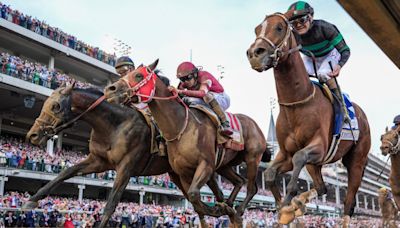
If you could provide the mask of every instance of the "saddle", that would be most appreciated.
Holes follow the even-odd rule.
[[[230,123],[230,125],[233,131],[233,134],[229,137],[222,134],[221,134],[219,130],[218,130],[221,123],[218,117],[211,109],[206,106],[198,104],[192,104],[188,107],[196,109],[206,114],[212,121],[217,128],[217,145],[222,148],[231,149],[235,151],[240,151],[244,150],[244,145],[243,130],[239,119],[234,114],[226,112],[227,119]]]
[[[146,121],[148,126],[150,127],[151,133],[151,141],[150,152],[151,154],[155,154],[157,153],[161,156],[166,156],[166,148],[159,148],[162,146],[166,147],[161,143],[162,138],[161,134],[157,125],[148,109],[141,109],[137,108],[138,111],[142,114]]]

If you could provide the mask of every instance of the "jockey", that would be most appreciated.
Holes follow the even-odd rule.
[[[398,116],[395,116],[393,122],[394,126],[392,126],[392,129],[396,129],[400,124],[400,115],[396,115]]]
[[[134,61],[133,63],[132,59],[127,56],[121,56],[121,57],[117,59],[115,66],[116,72],[122,77],[124,76],[131,71],[133,71],[135,68]]]
[[[177,71],[177,77],[180,81],[177,91],[179,95],[180,94],[184,96],[183,99],[186,103],[201,104],[205,104],[212,108],[212,109],[217,115],[221,122],[222,131],[221,132],[225,135],[229,136],[233,134],[226,116],[224,111],[230,106],[230,99],[228,95],[224,92],[224,89],[218,81],[209,72],[200,70],[191,62],[183,62],[178,66]],[[169,88],[172,90],[176,88]]]
[[[350,56],[350,50],[345,41],[342,35],[339,31],[336,26],[323,20],[313,20],[314,11],[312,7],[307,3],[303,1],[298,1],[291,5],[288,10],[294,10],[292,15],[289,19],[291,24],[294,29],[300,36],[297,40],[298,43],[302,45],[301,51],[303,55],[303,60],[307,71],[310,76],[315,74],[313,63],[310,53],[311,51],[316,58],[316,63],[317,75],[316,75],[321,83],[326,83],[333,92],[340,100],[342,103],[342,112],[347,115],[346,107],[343,101],[342,95],[335,80],[331,80],[335,77],[339,76],[340,71],[349,58]],[[333,68],[333,72],[332,70],[329,62],[331,62]]]

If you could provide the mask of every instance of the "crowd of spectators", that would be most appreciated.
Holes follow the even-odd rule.
[[[9,192],[0,198],[0,224],[9,227],[15,226],[20,227],[95,227],[100,223],[103,210],[106,202],[97,200],[85,199],[81,201],[73,198],[66,198],[54,196],[49,196],[42,200],[40,200],[37,208],[29,211],[22,211],[18,210],[30,197],[29,193]],[[184,228],[195,227],[199,227],[200,223],[198,216],[191,208],[185,208],[167,205],[146,204],[140,205],[133,203],[122,202],[117,205],[116,209],[109,222],[109,227],[144,227],[148,228],[157,227],[180,227]],[[255,209],[253,210],[246,210],[243,216],[243,227],[251,227],[268,228],[277,227],[277,214],[261,209]],[[341,218],[316,215],[306,215],[298,218],[295,222],[303,224],[307,227],[316,228],[327,228],[340,227],[341,223]],[[379,227],[382,219],[362,216],[354,216],[351,221],[351,227],[358,228],[370,228]],[[229,226],[229,219],[225,216],[218,218],[206,217],[206,221],[212,228],[223,228]]]
[[[8,5],[4,4],[0,2],[0,13],[1,18],[8,21],[18,25],[38,34],[70,48],[108,64],[114,66],[116,61],[116,57],[115,54],[110,54],[98,48],[85,43],[74,36],[64,32],[59,28],[50,26],[47,22],[40,20],[36,18],[13,9]]]
[[[56,89],[64,82],[70,84],[73,79],[67,75],[55,69],[49,69],[46,65],[35,62],[31,62],[28,60],[15,56],[2,52],[4,53],[0,53],[0,73],[6,74],[10,76],[15,77],[39,85],[52,89]],[[76,87],[82,88],[87,87],[91,87],[92,85],[88,83],[84,82],[76,81]]]

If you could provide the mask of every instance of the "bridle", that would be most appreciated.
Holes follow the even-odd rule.
[[[390,145],[389,154],[392,155],[396,155],[400,150],[400,135],[398,131],[394,131],[396,132],[396,136],[397,142],[398,143],[394,144],[389,140],[385,139],[382,139],[381,141],[389,144]]]
[[[146,68],[147,73],[148,71],[148,75],[142,80],[136,84],[133,84],[127,77],[123,77],[121,78],[123,82],[125,82],[128,87],[128,89],[121,95],[125,95],[125,99],[122,103],[126,104],[130,104],[134,96],[149,98],[145,103],[149,103],[152,99],[157,100],[170,100],[177,99],[179,103],[180,103],[184,106],[185,110],[185,122],[183,126],[179,132],[175,137],[171,138],[170,139],[166,138],[164,134],[162,134],[166,142],[172,142],[170,141],[180,140],[184,132],[188,125],[189,117],[189,108],[178,95],[178,93],[174,91],[172,92],[172,96],[164,97],[162,97],[154,96],[155,92],[155,84],[154,87],[154,91],[153,91],[148,95],[138,93],[139,90],[151,80],[156,76],[154,71],[153,71],[147,67]]]
[[[35,121],[35,123],[38,123],[40,127],[43,132],[43,135],[48,137],[52,137],[58,133],[59,132],[67,128],[73,124],[77,121],[84,115],[88,112],[92,110],[96,107],[103,101],[105,100],[105,96],[104,95],[100,97],[94,102],[83,112],[69,121],[60,125],[59,124],[63,122],[62,118],[59,117],[55,114],[46,110],[41,111],[52,118],[51,122],[42,119],[38,117]],[[60,110],[62,110],[61,104],[59,102],[60,106]]]
[[[273,61],[272,63],[274,68],[278,65],[280,58],[284,56],[284,55],[288,55],[294,52],[299,51],[302,47],[303,46],[299,45],[286,51],[282,50],[288,46],[288,42],[292,35],[292,31],[293,29],[289,21],[284,14],[280,13],[273,13],[275,14],[268,15],[264,21],[262,27],[262,29],[258,36],[257,36],[255,41],[259,40],[260,39],[266,42],[274,49],[274,53],[269,56]],[[272,17],[274,16],[278,16],[282,18],[285,22],[287,26],[285,35],[281,42],[277,45],[276,45],[268,38],[265,35],[267,25],[266,22],[268,18]]]

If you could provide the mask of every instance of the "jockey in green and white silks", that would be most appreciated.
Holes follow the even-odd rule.
[[[289,19],[293,27],[299,35],[297,38],[297,42],[302,45],[301,53],[303,54],[303,60],[307,71],[309,75],[315,75],[315,72],[310,52],[315,56],[316,62],[317,75],[316,75],[321,83],[326,83],[328,86],[343,103],[336,81],[331,78],[339,76],[340,71],[349,58],[350,56],[350,49],[346,43],[342,35],[339,31],[336,26],[323,20],[313,20],[314,11],[312,7],[307,3],[303,1],[298,1],[291,5],[288,10],[293,10],[293,14]],[[347,113],[344,106],[342,107],[342,112]],[[333,70],[329,64],[331,62]]]

